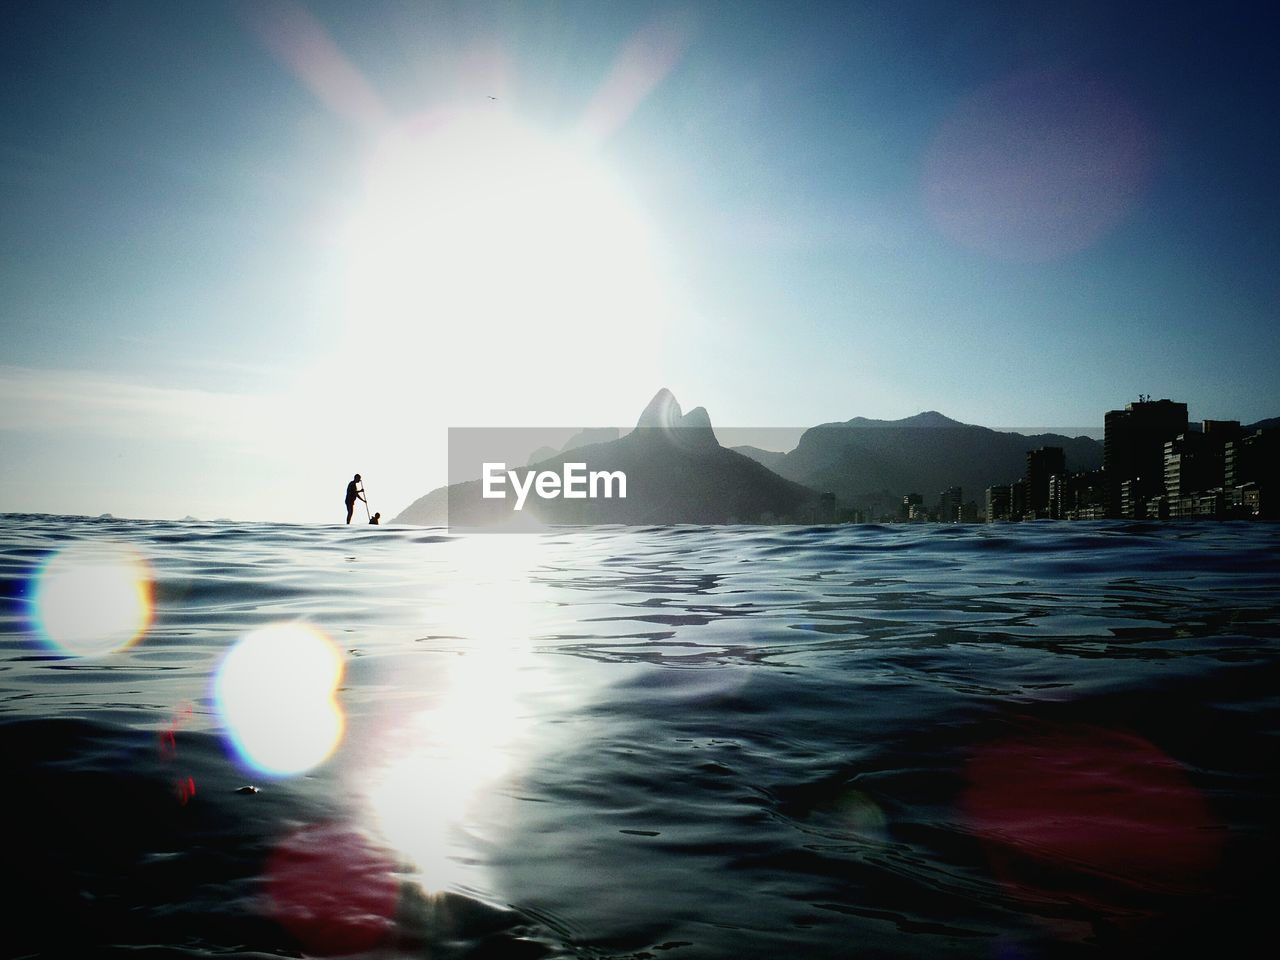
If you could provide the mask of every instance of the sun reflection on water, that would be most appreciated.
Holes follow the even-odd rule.
[[[144,634],[152,620],[152,576],[148,565],[139,554],[123,545],[105,544],[75,544],[57,552],[48,559],[36,576],[34,595],[34,626],[43,639],[61,651],[78,656],[102,655],[128,647]]]
[[[388,735],[391,760],[369,778],[368,798],[377,826],[388,841],[417,867],[419,884],[430,894],[462,883],[469,857],[457,848],[458,835],[478,809],[500,791],[500,784],[516,774],[522,744],[529,736],[529,717],[522,703],[528,681],[531,652],[528,641],[535,621],[535,597],[529,574],[538,551],[538,537],[512,536],[477,537],[460,543],[457,559],[468,575],[458,579],[470,587],[452,591],[445,602],[424,612],[435,631],[458,639],[464,646],[448,666],[433,706],[414,715]]]

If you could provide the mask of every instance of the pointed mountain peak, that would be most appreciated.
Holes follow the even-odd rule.
[[[655,395],[639,418],[636,427],[638,432],[660,436],[687,449],[719,447],[708,413],[704,407],[697,407],[684,414],[677,400],[669,390],[663,388]]]
[[[670,427],[678,425],[682,417],[681,407],[671,391],[664,387],[658,391],[646,407],[636,424],[637,429],[648,427]]]
[[[713,428],[708,413],[704,407],[700,406],[691,410],[680,419],[679,424],[682,428],[704,429],[709,430]]]

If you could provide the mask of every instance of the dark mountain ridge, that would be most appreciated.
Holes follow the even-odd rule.
[[[523,470],[562,472],[565,462],[585,464],[585,471],[620,471],[626,475],[626,498],[550,499],[529,498],[518,516],[513,515],[511,501],[483,498],[481,480],[441,487],[418,499],[392,521],[398,523],[483,527],[518,520],[554,524],[709,524],[806,520],[817,493],[780,476],[750,458],[719,445],[707,411],[699,406],[684,414],[674,396],[664,388],[649,402],[633,430],[616,440],[588,444],[559,452]]]
[[[986,487],[1013,482],[1025,476],[1027,451],[1046,446],[1063,447],[1068,471],[1095,470],[1103,465],[1103,443],[1093,438],[1052,433],[1025,434],[962,423],[932,410],[896,421],[861,417],[821,424],[804,432],[794,449],[784,453],[747,446],[725,448],[719,443],[706,410],[699,406],[684,414],[674,396],[664,388],[649,402],[632,431],[614,440],[615,431],[586,430],[555,451],[545,446],[529,459],[532,470],[560,470],[565,462],[584,463],[587,470],[625,471],[630,485],[627,498],[608,500],[531,500],[523,513],[541,522],[651,524],[810,520],[819,493],[833,492],[843,505],[883,504],[910,492],[922,494],[928,504],[949,487],[960,486],[964,500],[982,501]],[[486,525],[511,518],[509,504],[481,498],[479,480],[435,489],[406,508],[393,522],[433,525],[447,523]],[[1280,418],[1246,425],[1246,431],[1280,426]]]
[[[1025,474],[1027,451],[1043,446],[1062,446],[1069,471],[1098,469],[1102,463],[1103,445],[1095,439],[1050,433],[1028,435],[961,423],[932,410],[896,421],[874,420],[860,417],[815,426],[803,434],[795,449],[785,454],[740,449],[747,456],[756,456],[780,475],[820,491],[834,492],[845,503],[854,503],[887,490],[897,495],[918,491],[930,502],[945,488],[961,486],[965,499],[981,500],[986,487],[1015,481]]]

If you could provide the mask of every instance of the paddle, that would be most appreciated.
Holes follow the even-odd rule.
[[[359,489],[359,493],[361,494],[361,499],[365,506],[367,520],[371,518],[367,500],[367,495],[364,489],[363,480]]]

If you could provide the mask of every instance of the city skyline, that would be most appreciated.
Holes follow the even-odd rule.
[[[0,314],[6,349],[0,368],[0,510],[330,522],[346,479],[361,470],[378,502],[394,510],[442,480],[448,426],[622,423],[662,384],[725,422],[778,428],[860,416],[894,420],[932,409],[967,423],[1101,426],[1103,412],[1142,393],[1186,401],[1197,419],[1255,421],[1280,415],[1275,254],[1280,244],[1279,138],[1268,108],[1280,86],[1264,10],[1084,4],[1056,13],[1007,6],[698,4],[395,5],[282,2],[214,5],[38,5],[14,11],[5,39],[0,114],[0,240],[6,255]]]

